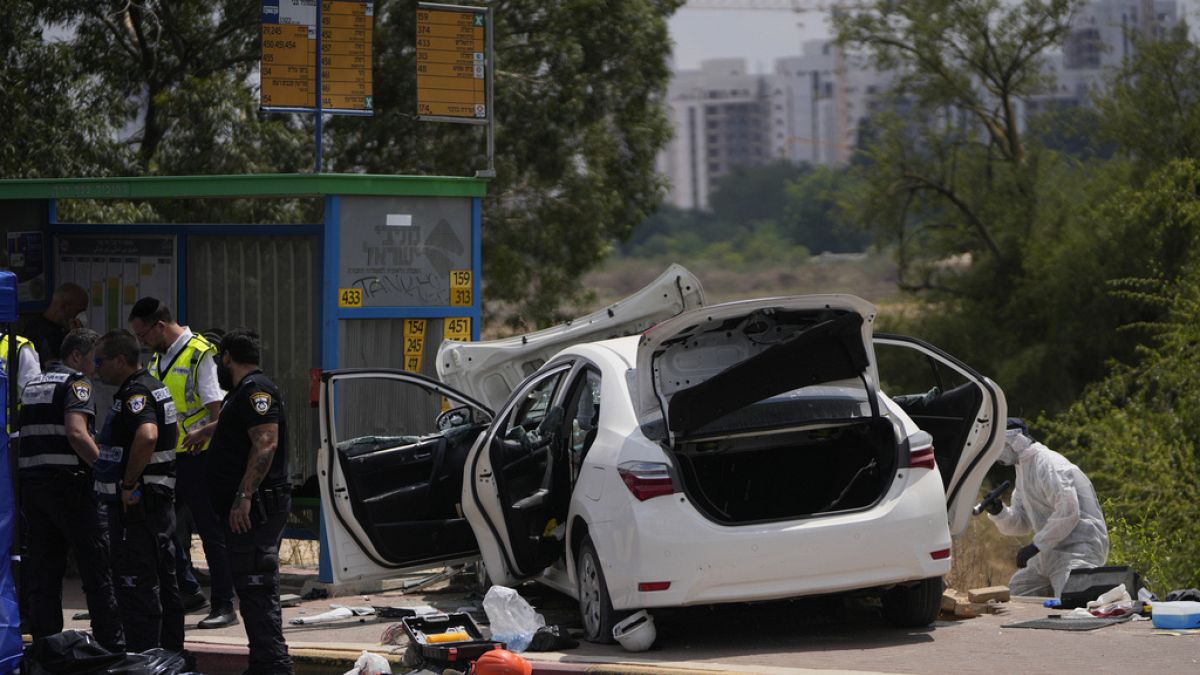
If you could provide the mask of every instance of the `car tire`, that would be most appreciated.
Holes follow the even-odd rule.
[[[576,562],[577,585],[580,613],[584,629],[583,636],[585,640],[595,643],[610,644],[615,642],[612,633],[613,626],[622,618],[613,608],[600,562],[590,537],[585,537],[581,544]]]
[[[929,626],[936,619],[940,611],[942,595],[944,590],[942,577],[933,577],[909,586],[897,586],[885,592],[882,597],[882,606],[884,618],[890,623],[896,626],[909,628]]]

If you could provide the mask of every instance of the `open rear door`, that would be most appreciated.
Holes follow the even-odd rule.
[[[464,463],[472,445],[490,421],[493,413],[480,403],[429,378],[398,370],[342,370],[323,373],[320,400],[320,444],[318,462],[322,507],[335,582],[388,578],[400,571],[450,563],[477,557],[479,548],[460,507]]]
[[[956,536],[965,530],[982,480],[1003,447],[1007,409],[1004,394],[996,384],[957,359],[929,344],[913,338],[887,334],[875,334],[874,346],[881,387],[913,420],[920,428],[933,436],[936,462],[946,491],[948,519],[951,533]]]

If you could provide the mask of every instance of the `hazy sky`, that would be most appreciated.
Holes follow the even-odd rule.
[[[770,72],[775,58],[800,54],[802,40],[828,36],[830,32],[825,12],[814,11],[799,13],[783,10],[706,10],[690,9],[685,6],[668,21],[674,45],[675,70],[697,69],[701,60],[728,57],[745,57],[750,72]]]
[[[771,72],[775,58],[800,54],[802,40],[827,37],[831,34],[826,13],[818,11],[798,13],[787,10],[710,10],[690,9],[684,6],[668,22],[674,44],[675,70],[697,69],[701,60],[713,58],[742,57],[746,59],[749,72]],[[1181,14],[1186,13],[1194,32],[1200,25],[1196,13],[1197,0],[1183,0],[1179,5]]]

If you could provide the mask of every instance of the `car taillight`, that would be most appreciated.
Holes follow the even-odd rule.
[[[672,494],[674,491],[673,482],[669,465],[662,463],[632,461],[623,463],[618,466],[618,473],[625,484],[634,497],[640,501],[645,501],[652,498]]]
[[[932,470],[936,468],[934,450],[934,446],[931,444],[913,448],[910,453],[910,468],[922,468]]]

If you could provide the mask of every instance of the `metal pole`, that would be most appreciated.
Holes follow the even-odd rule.
[[[487,169],[476,172],[476,177],[483,178],[494,178],[496,175],[494,158],[495,154],[495,119],[493,85],[495,64],[493,38],[493,8],[489,6],[486,10],[485,48],[486,52],[486,86],[485,103],[487,116],[486,135]]]
[[[322,19],[322,0],[317,0],[316,7],[316,73],[315,82],[316,86],[315,99],[315,155],[314,174],[321,173],[322,165],[323,114],[322,109],[323,99],[322,82],[322,34],[323,30]]]
[[[10,485],[13,497],[13,511],[16,516],[13,520],[12,544],[10,548],[10,567],[15,589],[20,599],[21,529],[18,450],[19,439],[15,440],[10,433],[8,439],[9,444],[8,453],[10,476]],[[6,324],[2,333],[8,337],[6,360],[7,389],[6,406],[8,429],[18,429],[17,408],[18,387],[17,382],[20,370],[18,346],[12,324]]]

